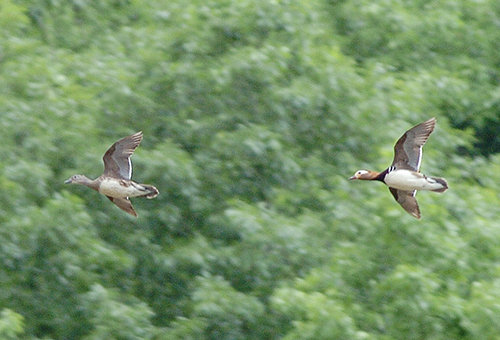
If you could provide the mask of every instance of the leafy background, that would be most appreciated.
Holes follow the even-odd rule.
[[[0,338],[5,339],[280,339],[287,340],[496,339],[500,331],[500,198],[500,131],[500,5],[499,1],[431,0],[160,0],[66,1],[4,0],[0,2],[0,222]],[[346,181],[359,168],[382,170],[391,163],[393,143],[408,128],[435,115],[439,124],[426,145],[422,172],[447,178],[451,188],[444,194],[420,193],[418,197],[423,217],[419,222],[400,208],[383,185]],[[115,140],[142,129],[146,137],[133,156],[136,181],[157,185],[161,193],[155,200],[133,200],[140,218],[134,219],[88,188],[62,184],[74,172],[96,177],[102,172],[101,156]]]

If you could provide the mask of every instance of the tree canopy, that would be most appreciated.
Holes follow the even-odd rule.
[[[500,2],[453,0],[170,0],[58,1],[4,0],[0,4],[0,222],[0,338],[5,339],[296,340],[496,339],[500,331],[500,112],[500,42]],[[446,177],[451,187],[445,194],[418,193],[423,220],[416,220],[399,207],[383,184],[346,181],[359,168],[382,170],[392,162],[394,143],[409,127],[436,116],[437,127],[424,148],[422,173]],[[156,185],[161,194],[154,200],[133,199],[139,218],[129,216],[96,192],[84,187],[64,186],[64,180],[78,172],[94,178],[102,173],[102,155],[114,141],[142,129],[145,138],[133,156],[135,181]]]

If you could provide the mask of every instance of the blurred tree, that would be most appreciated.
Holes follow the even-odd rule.
[[[496,0],[471,1],[262,0],[114,1],[108,2],[5,0],[0,5],[0,202],[0,336],[9,339],[445,339],[493,339],[498,332],[497,310],[499,249],[500,183],[497,136],[499,65],[498,32],[500,5]],[[383,169],[391,163],[394,142],[407,128],[432,116],[438,117],[438,126],[425,148],[422,172],[447,176],[451,189],[444,195],[419,193],[423,221],[412,220],[393,200],[386,187],[346,181],[357,168]],[[97,177],[102,171],[101,156],[116,139],[143,129],[145,138],[133,158],[136,179],[156,185],[162,194],[155,200],[136,200],[140,218],[128,217],[94,191],[63,187],[63,181],[76,171]]]
[[[20,314],[16,313],[9,309],[3,309],[0,315],[0,335],[2,339],[9,340],[13,340],[18,339],[20,334],[24,333],[24,318]]]

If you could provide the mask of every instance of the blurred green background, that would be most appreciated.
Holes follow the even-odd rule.
[[[496,0],[109,0],[1,0],[0,7],[0,339],[307,340],[404,340],[499,339],[500,321],[500,3]],[[359,168],[382,170],[392,163],[394,143],[408,128],[434,116],[439,121],[424,150],[422,173],[447,178],[451,188],[443,195],[425,192],[418,195],[423,220],[419,221],[405,213],[382,184],[346,181]],[[122,212],[103,196],[87,188],[62,184],[76,172],[94,178],[102,173],[102,155],[115,140],[140,130],[146,135],[133,157],[136,182],[154,184],[161,192],[155,200],[133,199],[139,219]]]

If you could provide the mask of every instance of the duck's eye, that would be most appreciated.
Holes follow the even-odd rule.
[[[76,179],[77,177],[77,175],[73,175],[72,178],[72,179]]]

